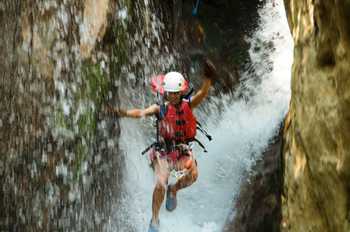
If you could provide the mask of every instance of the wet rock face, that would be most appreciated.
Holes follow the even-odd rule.
[[[294,61],[292,72],[292,96],[289,113],[286,119],[284,138],[284,179],[283,220],[282,225],[283,231],[350,231],[350,209],[349,205],[350,195],[350,102],[350,70],[349,66],[350,60],[350,1],[303,1],[285,0],[286,7],[290,28],[295,42]]]
[[[108,61],[108,55],[93,61],[97,52],[91,53],[92,48],[105,33],[100,28],[108,22],[106,10],[115,10],[115,5],[102,1],[109,6],[100,7],[102,12],[94,16],[100,21],[86,26],[84,19],[88,16],[87,10],[91,1],[66,3],[53,1],[2,1],[0,9],[2,22],[4,26],[0,28],[2,49],[1,66],[1,77],[0,150],[0,177],[2,185],[0,207],[0,229],[8,231],[71,230],[100,230],[108,220],[111,207],[117,196],[118,175],[119,170],[115,168],[119,162],[116,153],[117,145],[107,146],[109,140],[117,138],[119,127],[117,125],[105,134],[102,129],[107,124],[114,123],[99,116],[99,110],[107,89],[107,80],[116,78],[113,74],[109,75],[108,70],[101,68],[101,63]],[[91,42],[89,53],[80,48],[80,44],[84,45],[84,35],[87,31]]]
[[[248,52],[250,44],[244,39],[251,34],[257,26],[258,18],[257,9],[263,5],[262,1],[256,0],[245,1],[225,0],[219,0],[215,1],[202,1],[194,18],[193,14],[195,1],[177,1],[176,9],[182,9],[181,14],[177,22],[176,40],[184,57],[188,56],[191,58],[184,62],[190,63],[188,60],[196,61],[201,53],[211,58],[219,68],[218,72],[220,79],[215,83],[214,87],[215,91],[213,95],[219,95],[233,94],[239,82],[239,71],[247,68],[251,61]]]
[[[118,90],[121,82],[138,81],[141,90],[143,81],[126,79],[131,69],[139,74],[152,70],[152,59],[148,59],[157,48],[161,49],[162,34],[157,32],[160,23],[151,5],[153,1],[129,1],[96,0],[78,1],[20,1],[6,0],[0,2],[0,99],[0,181],[2,185],[0,192],[0,230],[9,231],[105,231],[115,229],[113,225],[113,208],[117,206],[122,176],[123,159],[118,150],[119,125],[117,119],[103,114],[103,105],[107,102],[118,105]],[[133,56],[129,54],[141,54],[144,56]]]

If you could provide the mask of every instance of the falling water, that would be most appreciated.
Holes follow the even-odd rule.
[[[245,39],[251,44],[249,52],[252,62],[243,72],[240,85],[236,91],[236,100],[225,103],[225,110],[220,120],[214,115],[207,119],[207,127],[215,139],[206,145],[209,152],[205,153],[195,146],[194,152],[198,161],[199,169],[199,178],[194,185],[178,193],[178,208],[172,213],[167,212],[163,204],[160,214],[160,221],[161,231],[168,232],[176,231],[207,232],[221,231],[234,203],[233,199],[238,193],[244,172],[248,171],[266,148],[270,139],[277,133],[280,124],[287,111],[290,97],[290,77],[292,57],[292,41],[289,30],[282,1],[276,1],[275,5],[268,1],[259,11],[259,27],[251,37]],[[155,181],[148,159],[139,153],[148,145],[149,139],[145,134],[143,125],[149,123],[148,119],[135,120],[131,119],[121,119],[121,136],[120,145],[124,155],[125,163],[125,171],[124,188],[120,204],[116,210],[119,228],[123,227],[124,231],[146,231],[151,217],[151,205],[152,193]]]

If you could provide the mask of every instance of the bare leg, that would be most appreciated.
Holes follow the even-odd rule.
[[[168,163],[166,159],[162,159],[156,158],[153,162],[156,178],[156,185],[154,189],[152,201],[152,223],[158,223],[159,219],[159,211],[163,201],[168,180],[170,174],[169,172]]]
[[[185,188],[191,185],[197,180],[198,176],[198,170],[196,162],[193,160],[191,168],[190,168],[188,173],[182,177],[172,186],[170,190],[173,195],[176,195],[176,192],[181,189]],[[188,157],[184,157],[178,161],[177,169],[179,170],[183,170],[188,159],[192,159],[189,156]]]
[[[158,223],[159,219],[159,211],[161,206],[164,199],[165,192],[165,188],[161,185],[157,183],[153,192],[152,207],[152,223]]]

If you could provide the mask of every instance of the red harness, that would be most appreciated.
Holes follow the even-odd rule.
[[[167,109],[164,117],[160,120],[159,129],[160,135],[166,140],[174,141],[177,143],[185,143],[191,141],[195,138],[197,126],[196,123],[196,119],[192,112],[188,101],[182,100],[181,105],[177,106],[170,104],[167,105]]]

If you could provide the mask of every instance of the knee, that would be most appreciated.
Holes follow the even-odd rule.
[[[158,194],[158,196],[164,196],[166,191],[166,189],[164,185],[159,182],[157,182],[154,189],[154,193]]]
[[[191,170],[190,174],[193,182],[195,182],[197,180],[198,176],[198,170],[196,166],[194,166]]]
[[[163,189],[165,190],[168,183],[168,178],[159,176],[157,179],[156,184],[156,188],[159,189]]]

